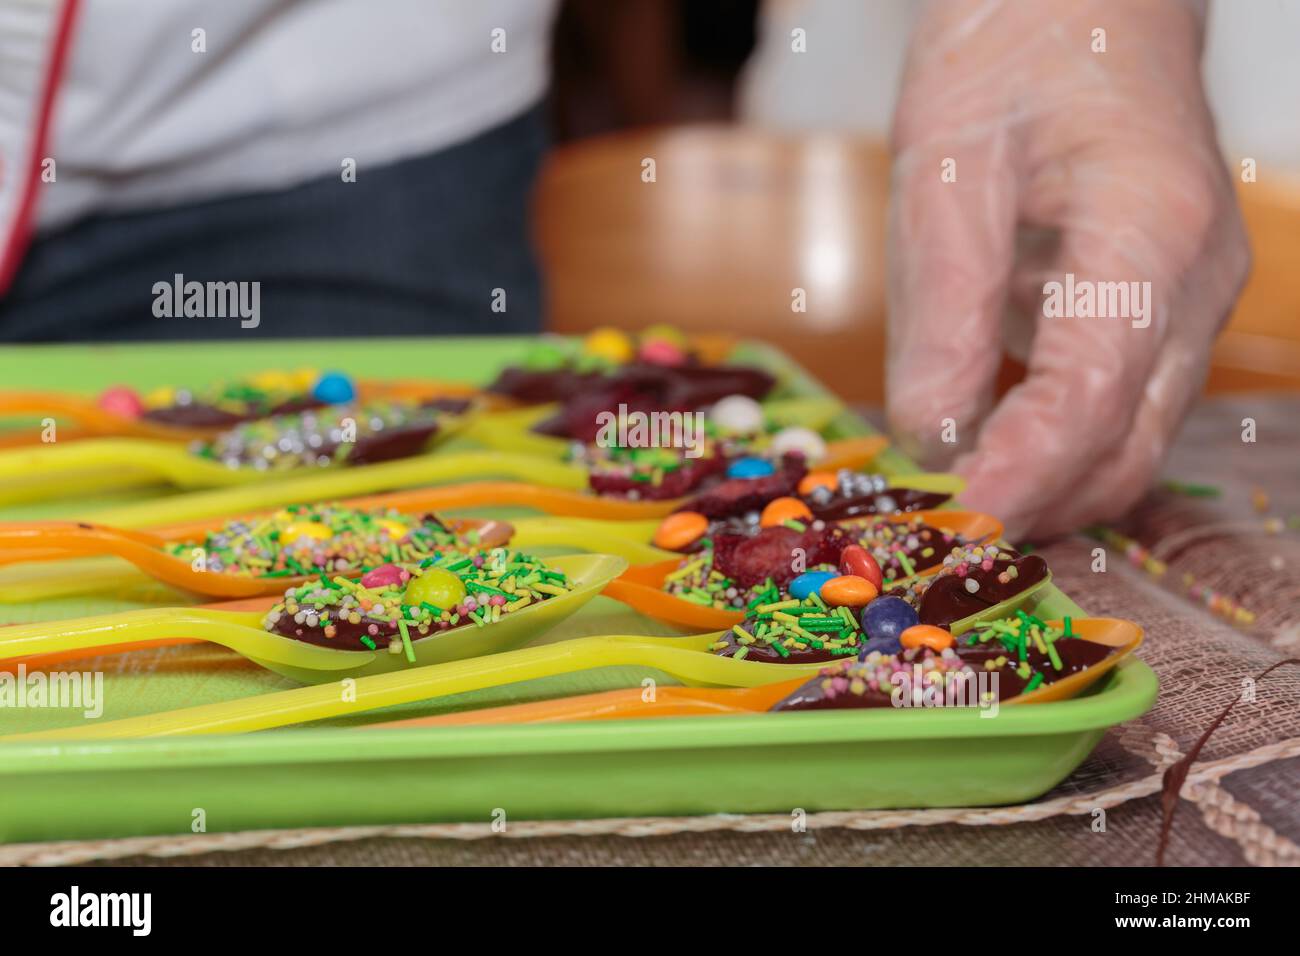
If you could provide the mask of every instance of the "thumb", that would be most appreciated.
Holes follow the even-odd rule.
[[[972,445],[981,420],[989,410],[1002,352],[1002,327],[1008,284],[1013,262],[1016,215],[1016,178],[1008,160],[1007,131],[996,129],[974,143],[926,141],[902,150],[895,158],[889,221],[889,305],[886,398],[888,421],[904,452],[932,466],[945,466],[957,452]]]

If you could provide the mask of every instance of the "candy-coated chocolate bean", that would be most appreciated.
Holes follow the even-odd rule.
[[[883,574],[878,564],[869,551],[859,545],[848,545],[841,551],[840,560],[840,572],[845,575],[854,575],[864,578],[873,584],[878,591],[882,588]]]
[[[316,368],[304,367],[293,371],[290,376],[293,390],[309,391],[320,378],[320,373]]]
[[[290,373],[279,370],[267,370],[253,375],[249,381],[252,386],[267,392],[292,391],[295,386],[295,377]]]
[[[686,353],[679,347],[669,342],[661,340],[656,340],[643,343],[639,350],[639,356],[643,361],[653,364],[673,367],[684,365],[687,359]]]
[[[814,571],[801,574],[794,578],[789,585],[789,590],[792,597],[802,601],[814,593],[819,593],[825,583],[836,576],[833,572],[823,571]]]
[[[320,540],[327,540],[333,537],[334,533],[327,525],[317,522],[296,522],[288,525],[281,531],[279,540],[281,544],[290,544],[304,537]]]
[[[760,526],[764,528],[780,526],[789,521],[811,521],[813,516],[807,505],[799,499],[791,497],[775,498],[765,506],[760,516]]]
[[[720,431],[726,434],[754,434],[762,430],[765,422],[765,417],[762,406],[753,398],[743,395],[731,395],[721,399],[713,405],[709,412],[709,418]]]
[[[150,391],[145,397],[145,405],[150,408],[159,408],[170,407],[175,403],[176,391],[172,386],[161,386]]]
[[[585,354],[600,358],[614,364],[624,364],[631,360],[636,349],[631,339],[626,333],[614,328],[599,328],[588,334],[584,340],[582,348]]]
[[[466,590],[464,585],[456,575],[444,569],[430,567],[426,569],[419,575],[414,577],[408,582],[402,602],[409,605],[417,605],[427,603],[442,610],[449,610],[460,604],[466,598]]]
[[[826,488],[834,492],[838,486],[838,477],[832,472],[809,472],[800,482],[798,486],[798,491],[800,495],[806,496],[811,495],[817,488]]]
[[[327,372],[318,379],[312,391],[313,396],[316,400],[330,404],[338,404],[352,401],[356,396],[356,390],[350,378],[342,373],[338,372]]]
[[[941,651],[953,645],[954,641],[953,635],[945,629],[931,625],[923,624],[917,624],[904,631],[900,637],[900,642],[904,648],[912,648],[927,647],[935,651]]]
[[[554,343],[543,340],[534,346],[525,356],[523,363],[524,367],[531,370],[549,370],[559,368],[567,361],[568,355],[564,350]]]
[[[808,462],[816,462],[825,457],[827,452],[826,442],[817,432],[802,426],[791,426],[781,430],[772,438],[771,451],[774,456],[779,457],[792,452],[799,452]]]
[[[652,539],[655,546],[665,550],[678,551],[688,547],[703,536],[707,531],[710,522],[704,515],[690,511],[682,511],[670,515],[663,519]]]
[[[667,342],[685,350],[688,343],[687,337],[682,331],[671,325],[664,323],[656,323],[643,330],[640,334],[642,342],[659,341]]]
[[[114,386],[104,391],[100,396],[97,403],[100,408],[112,414],[129,419],[136,419],[144,412],[144,403],[138,394],[133,390],[125,386]]]
[[[765,477],[774,473],[775,469],[771,462],[761,458],[745,457],[731,462],[727,470],[727,477],[732,478],[742,478],[749,479]]]
[[[400,585],[405,577],[409,577],[409,573],[392,564],[385,564],[375,568],[363,575],[360,582],[363,587],[370,588],[375,588]]]
[[[902,646],[897,636],[883,636],[870,638],[866,641],[859,654],[860,658],[864,659],[873,652],[878,652],[885,655],[892,655],[897,654],[902,650]]]
[[[830,579],[821,586],[820,595],[823,601],[831,606],[864,607],[878,596],[878,588],[866,578],[855,575],[842,575]]]
[[[916,610],[900,597],[894,596],[882,596],[871,602],[862,611],[861,618],[862,628],[870,641],[887,641],[897,646],[901,634],[917,624],[919,620]],[[900,645],[885,653],[896,653]]]
[[[409,532],[410,528],[401,522],[391,519],[377,519],[374,523],[375,527],[386,532],[392,541],[398,541],[405,537]]]

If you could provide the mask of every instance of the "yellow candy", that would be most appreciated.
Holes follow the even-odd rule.
[[[318,369],[312,368],[302,368],[292,372],[292,382],[296,389],[304,391],[310,391],[320,377],[320,373]]]
[[[175,389],[169,386],[163,386],[150,391],[145,398],[145,405],[152,408],[158,408],[169,407],[174,404],[175,396]]]
[[[398,541],[408,534],[410,530],[408,526],[398,521],[390,519],[378,519],[373,522],[376,527],[387,532],[389,537],[394,541]]]
[[[334,533],[328,526],[318,522],[297,522],[288,525],[281,531],[279,540],[281,544],[289,544],[301,538],[306,537],[318,540],[326,540],[333,537]]]
[[[252,386],[267,392],[285,392],[294,390],[294,383],[292,377],[286,372],[275,370],[268,370],[253,375],[249,380]]]
[[[687,338],[680,330],[670,325],[661,323],[652,325],[641,332],[641,341],[661,341],[683,348],[687,345]]]
[[[407,584],[402,602],[409,605],[417,605],[427,603],[442,610],[450,610],[462,602],[466,596],[466,590],[463,583],[455,574],[440,568],[428,568],[417,576],[413,576]]]
[[[618,329],[610,328],[601,328],[593,331],[585,338],[583,345],[584,353],[618,364],[627,363],[634,355],[634,346],[628,335]]]

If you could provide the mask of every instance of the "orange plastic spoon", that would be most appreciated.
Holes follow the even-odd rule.
[[[808,681],[805,676],[788,681],[748,688],[657,687],[653,700],[645,701],[643,688],[628,688],[587,695],[365,725],[362,729],[375,729],[629,719],[759,713],[768,711],[781,699]],[[1046,703],[1078,696],[1138,648],[1144,638],[1140,626],[1122,619],[1097,618],[1072,621],[1073,632],[1087,640],[1117,649],[1098,664],[1026,694],[1002,702],[1006,705]],[[1047,623],[1060,628],[1060,620]]]
[[[52,560],[88,555],[113,555],[124,558],[159,581],[195,593],[218,597],[235,598],[282,593],[287,587],[299,585],[317,577],[317,573],[291,576],[256,576],[195,569],[191,561],[168,554],[163,548],[167,543],[199,539],[199,535],[167,538],[156,533],[110,527],[83,522],[49,522],[0,525],[0,563]],[[483,545],[489,547],[506,542],[514,532],[509,523],[474,519],[451,519],[446,524],[456,533],[465,533],[474,530],[486,535]],[[12,545],[19,550],[5,554],[4,545]]]
[[[672,624],[704,630],[724,630],[742,622],[744,613],[699,605],[667,593],[664,589],[666,577],[679,567],[681,561],[675,559],[651,564],[633,566],[606,587],[605,594],[647,615]],[[998,540],[1003,532],[1003,525],[996,519],[980,512],[937,510],[923,510],[886,517],[890,523],[903,523],[918,518],[930,525],[952,531],[975,543]],[[925,576],[938,572],[942,564],[918,570],[917,576]],[[842,524],[864,523],[868,518]]]

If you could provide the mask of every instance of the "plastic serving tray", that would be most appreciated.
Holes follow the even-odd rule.
[[[1109,726],[1140,716],[1156,699],[1156,677],[1144,663],[1130,657],[1084,697],[1060,703],[1004,708],[992,719],[970,710],[851,711],[564,724],[359,731],[347,720],[242,736],[0,745],[0,842],[190,833],[198,809],[209,833],[284,827],[492,820],[501,810],[511,819],[775,812],[1012,804],[1031,800],[1057,785],[1083,761]],[[13,347],[3,350],[6,388],[76,388],[90,394],[123,381],[141,389],[185,378],[205,380],[261,368],[315,366],[372,378],[426,376],[482,383],[529,348],[526,338],[276,342],[188,345]],[[219,649],[190,645],[66,664],[66,668],[104,672],[104,720],[257,694],[293,685]],[[636,685],[646,676],[672,684],[666,675],[637,668],[611,668],[389,709],[387,719]],[[174,603],[175,594],[144,582],[132,591],[0,608],[0,622],[11,623]],[[603,597],[546,637],[547,641],[601,633],[678,634]],[[785,394],[825,394],[824,390],[777,350],[740,342],[734,360],[760,364],[777,374]],[[80,711],[0,708],[0,734],[80,723]],[[122,495],[3,511],[0,518],[73,517],[131,498]],[[1049,587],[1035,611],[1043,616],[1084,615],[1058,588]],[[834,425],[835,438],[864,433],[866,426],[847,412]],[[889,451],[878,465],[897,474],[915,469],[904,457]]]

